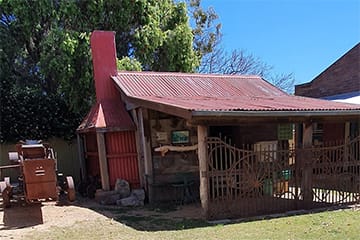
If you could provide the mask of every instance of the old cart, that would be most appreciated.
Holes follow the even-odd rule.
[[[0,167],[0,176],[3,181],[0,181],[0,188],[4,207],[10,206],[12,200],[25,200],[27,203],[49,201],[58,201],[60,194],[66,194],[69,201],[75,201],[75,190],[73,180],[71,176],[64,177],[62,174],[57,172],[56,163],[57,163],[53,149],[47,144],[36,141],[34,142],[21,143],[16,145],[16,152],[9,152],[9,159],[12,164]],[[2,170],[7,169],[16,169],[18,176],[16,182],[10,182],[10,177],[5,177],[1,176]]]

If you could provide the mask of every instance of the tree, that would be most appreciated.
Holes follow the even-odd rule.
[[[73,132],[74,127],[87,112],[94,101],[94,86],[92,76],[92,68],[89,44],[89,35],[94,29],[111,30],[116,32],[116,46],[119,65],[125,68],[141,66],[142,70],[163,71],[192,72],[196,70],[200,63],[201,56],[193,45],[194,37],[189,21],[186,3],[173,0],[126,0],[122,1],[114,0],[73,1],[61,0],[0,0],[0,34],[1,40],[0,44],[1,86],[1,119],[0,140],[17,140],[26,136],[7,129],[12,128],[11,121],[18,121],[22,125],[31,126],[30,117],[34,112],[30,111],[30,104],[42,105],[41,99],[48,98],[59,101],[66,106],[66,111],[69,115],[68,119],[63,119],[69,130]],[[22,108],[22,114],[29,117],[20,119],[10,118],[9,110],[17,112],[15,100],[9,97],[9,92],[15,96],[29,99],[25,103],[29,105]],[[46,135],[57,134],[56,126],[45,125],[55,131],[48,131]],[[49,116],[59,111],[41,113]],[[37,118],[38,126],[46,124]],[[5,104],[13,108],[4,108]],[[53,104],[50,100],[47,104]]]
[[[221,38],[218,38],[217,41],[214,45],[213,51],[205,55],[202,59],[202,64],[199,68],[199,72],[205,73],[226,74],[239,74],[256,75],[260,76],[274,85],[283,90],[289,93],[293,92],[294,83],[295,79],[292,73],[284,74],[273,74],[273,66],[267,64],[260,59],[260,58],[248,53],[244,50],[240,50],[236,49],[231,51],[230,53],[224,50],[221,46]]]
[[[44,95],[41,91],[28,88],[20,88],[22,89],[13,88],[7,93],[7,97],[2,100],[1,107],[1,113],[2,117],[1,121],[0,138],[3,141],[17,141],[23,139],[47,139],[51,137],[60,137],[64,139],[69,140],[73,137],[74,131],[77,127],[80,120],[81,120],[81,116],[70,111],[65,101],[60,96],[54,95]]]
[[[141,71],[142,69],[141,63],[135,59],[133,58],[125,57],[121,59],[122,60],[117,59],[117,68],[118,70],[135,71]]]
[[[221,23],[218,22],[218,16],[215,11],[212,7],[205,9],[202,8],[200,0],[187,0],[189,8],[189,14],[192,18],[192,22],[193,28],[192,32],[194,37],[193,42],[194,48],[201,61],[200,67],[207,65],[206,57],[216,50],[216,46],[219,41],[221,37]]]

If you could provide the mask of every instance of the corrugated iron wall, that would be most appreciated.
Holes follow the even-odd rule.
[[[135,135],[134,131],[124,131],[120,132],[109,132],[105,133],[106,150],[108,162],[109,175],[109,179],[111,188],[113,188],[115,184],[117,178],[122,178],[129,182],[132,188],[138,188],[140,185],[138,166],[136,144]]]

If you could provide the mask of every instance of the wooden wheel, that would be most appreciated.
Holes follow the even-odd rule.
[[[67,176],[66,179],[67,186],[66,193],[67,191],[67,196],[68,200],[72,202],[73,201],[75,201],[75,190],[73,178],[71,176]]]

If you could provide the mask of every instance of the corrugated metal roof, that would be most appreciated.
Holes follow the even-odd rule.
[[[118,75],[113,77],[114,81],[128,97],[145,101],[172,106],[192,111],[307,111],[352,110],[359,110],[360,107],[355,105],[290,95],[280,90],[268,82],[257,76],[193,74],[183,73],[140,72],[118,72]]]
[[[108,100],[103,100],[97,103],[93,106],[88,114],[79,126],[77,131],[81,132],[93,130],[97,129],[112,130],[134,130],[135,126],[127,111],[125,109],[124,103],[119,99],[110,99]]]
[[[297,111],[342,110],[360,109],[360,107],[353,106],[352,104],[346,104],[308,98],[292,96],[262,97],[246,97],[248,96],[234,98],[230,97],[217,97],[213,98],[207,97],[189,97],[187,98],[175,96],[144,96],[136,98],[157,103],[164,104],[193,111]]]
[[[213,98],[222,97],[231,97],[246,96],[250,97],[259,96],[283,96],[287,94],[257,76],[222,75],[193,74],[177,73],[145,72],[118,72],[117,76],[113,78],[119,87],[124,91],[126,95],[134,97],[147,96],[167,96],[186,97],[205,96]]]

